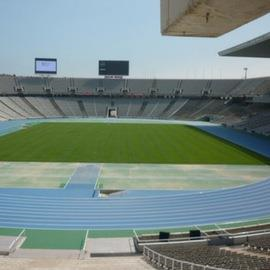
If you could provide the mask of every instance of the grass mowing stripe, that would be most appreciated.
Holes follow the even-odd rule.
[[[22,161],[75,162],[118,163],[142,163],[175,164],[264,164],[269,164],[269,160],[253,153],[247,150],[220,139],[202,131],[188,126],[178,125],[128,124],[78,123],[44,123],[1,137],[0,138],[0,160],[5,161]]]

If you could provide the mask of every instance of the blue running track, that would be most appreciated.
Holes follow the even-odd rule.
[[[198,126],[198,128],[209,133],[226,140],[250,150],[266,157],[270,158],[270,138],[254,134],[251,134],[243,131],[235,130],[231,128],[227,128],[222,126]]]
[[[99,165],[83,165],[76,170],[66,187],[62,189],[14,189],[4,188],[0,189],[0,227],[32,228],[43,229],[138,229],[169,228],[186,226],[245,221],[270,217],[270,179],[251,185],[228,189],[184,192],[144,192],[127,192],[128,196],[113,196],[106,198],[96,197],[95,185],[100,169]],[[270,140],[266,138],[252,135],[218,126],[199,126],[203,130],[268,157],[270,157]],[[8,121],[0,123],[0,136],[20,129],[26,124],[30,124],[36,121]]]
[[[95,188],[98,178],[100,170],[99,166],[97,165],[86,165],[79,167],[71,177],[70,181],[67,184],[65,188],[66,190],[82,194],[89,196],[94,197],[96,193]]]
[[[35,228],[46,229],[136,229],[165,228],[230,222],[234,222],[264,218],[270,216],[270,179],[258,183],[235,188],[211,191],[199,192],[191,192],[162,196],[126,197],[92,198],[92,194],[79,196],[74,196],[66,189],[62,189],[62,196],[57,196],[57,192],[52,196],[48,196],[45,191],[42,195],[31,189],[31,194],[22,194],[20,190],[0,189],[0,227]]]

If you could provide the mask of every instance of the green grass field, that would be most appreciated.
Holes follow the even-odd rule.
[[[195,128],[179,125],[130,124],[72,123],[43,123],[11,134],[0,137],[0,161],[7,161],[77,162],[120,163],[148,163],[171,164],[263,164],[269,163],[269,160],[258,155],[201,131]]]

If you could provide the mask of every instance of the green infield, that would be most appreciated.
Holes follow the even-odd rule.
[[[24,232],[23,237],[27,237],[23,244],[21,248],[26,249],[67,249],[80,250],[83,248],[86,237],[91,238],[110,238],[129,237],[133,237],[135,233],[139,236],[153,234],[157,234],[161,231],[167,231],[173,233],[179,233],[188,232],[193,229],[198,229],[198,227],[191,226],[187,227],[171,228],[147,229],[139,229],[134,232],[133,230],[89,230],[87,235],[87,231],[83,231],[69,230],[40,230],[28,229]],[[238,222],[225,223],[204,225],[199,227],[201,230],[206,231],[214,230],[218,228],[227,229],[239,228],[270,224],[270,218],[265,217],[267,218],[255,220],[249,220]],[[0,236],[17,236],[21,233],[23,229],[0,228]]]
[[[172,164],[264,164],[270,161],[258,155],[194,128],[182,125],[127,124],[75,123],[43,123],[11,134],[0,137],[0,161],[7,161],[80,162],[117,163],[149,163]]]
[[[17,236],[21,233],[23,229],[7,228],[0,228],[0,236]]]
[[[80,250],[83,248],[84,242],[86,235],[86,231],[71,231],[51,230],[26,230],[25,234],[26,238],[25,242],[23,243],[22,248],[27,249],[65,249]]]

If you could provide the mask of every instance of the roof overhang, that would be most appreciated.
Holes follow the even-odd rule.
[[[225,50],[220,52],[219,53],[220,56],[226,56],[247,57],[251,57],[266,58],[270,58],[270,31],[269,33],[249,41],[236,46]]]
[[[217,37],[253,20],[266,14],[270,11],[270,0],[161,0],[161,31],[163,35],[176,36],[212,37]]]

